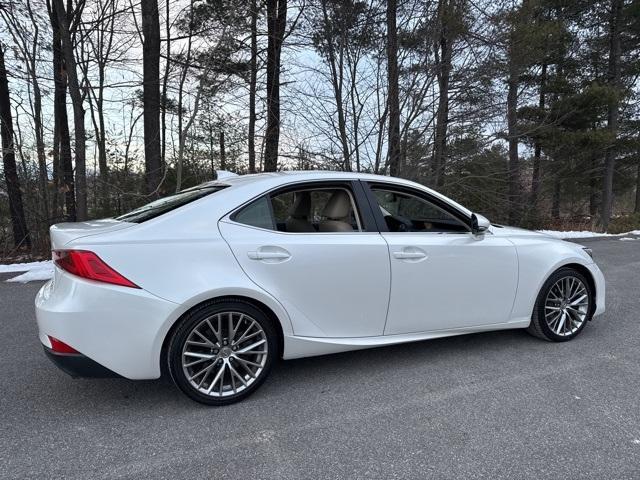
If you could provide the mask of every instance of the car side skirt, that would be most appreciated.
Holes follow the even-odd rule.
[[[510,322],[469,327],[405,334],[373,336],[369,337],[334,338],[307,337],[290,335],[284,335],[284,351],[283,356],[284,360],[330,354],[349,351],[434,339],[467,334],[500,330],[527,328],[530,322],[530,318]]]

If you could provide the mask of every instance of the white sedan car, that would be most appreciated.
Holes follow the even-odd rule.
[[[207,183],[154,202],[114,219],[54,225],[50,230],[55,269],[54,278],[42,287],[35,302],[41,342],[52,361],[72,376],[119,376],[131,379],[155,379],[167,371],[180,389],[194,400],[211,405],[231,404],[259,388],[277,359],[290,359],[490,330],[523,328],[548,341],[567,341],[578,335],[590,319],[605,310],[605,281],[587,248],[529,231],[496,225],[436,192],[407,180],[373,175],[336,172],[285,172],[234,177]]]

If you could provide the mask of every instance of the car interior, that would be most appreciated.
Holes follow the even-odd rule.
[[[401,192],[373,188],[373,193],[377,200],[389,232],[430,232],[443,233],[447,232],[460,233],[466,232],[470,229],[460,220],[448,212],[421,198]]]
[[[359,231],[360,227],[351,196],[345,189],[334,188],[330,189],[303,190],[283,193],[272,197],[272,204],[277,230],[295,233],[324,232],[322,233]]]
[[[346,188],[309,188],[262,196],[238,212],[234,217],[234,221],[261,228],[293,233],[330,233],[362,231],[352,195]],[[469,231],[469,227],[461,220],[445,210],[422,198],[403,192],[374,187],[372,190],[390,232],[408,232],[463,233]]]

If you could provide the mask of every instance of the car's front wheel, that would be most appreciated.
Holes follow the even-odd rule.
[[[552,274],[542,287],[537,299],[528,332],[535,336],[546,340],[559,342],[570,340],[579,334],[593,315],[595,304],[594,293],[590,284],[582,273],[574,269],[565,267],[558,270]]]
[[[170,342],[168,350],[168,364],[171,375],[177,386],[192,399],[208,405],[223,405],[233,403],[244,399],[259,387],[265,379],[278,352],[277,334],[270,319],[260,310],[252,305],[243,301],[214,300],[195,309],[182,319]]]

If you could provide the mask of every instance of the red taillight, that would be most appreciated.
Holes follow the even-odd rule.
[[[51,348],[54,352],[58,353],[69,354],[75,354],[80,353],[70,346],[52,336],[48,336],[51,344]]]
[[[55,250],[53,253],[53,259],[55,264],[66,271],[80,277],[121,286],[136,288],[140,288],[110,267],[93,252],[81,250]]]

